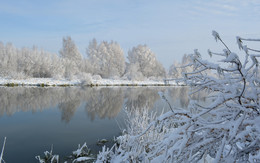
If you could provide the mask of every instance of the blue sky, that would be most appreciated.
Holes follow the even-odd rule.
[[[212,29],[218,31],[222,37],[232,49],[237,50],[235,36],[239,35],[243,37],[260,38],[260,0],[163,0],[60,0],[0,0],[0,41],[5,43],[11,42],[17,47],[31,47],[35,45],[46,50],[57,53],[61,47],[62,37],[67,36],[71,36],[79,48],[82,53],[84,53],[89,41],[95,38],[99,41],[106,40],[113,40],[119,43],[126,53],[131,48],[139,44],[146,44],[155,52],[158,59],[167,69],[175,60],[180,61],[183,54],[192,52],[196,47],[207,58],[206,50],[210,48],[218,51],[222,49],[220,45],[216,44],[211,34]]]

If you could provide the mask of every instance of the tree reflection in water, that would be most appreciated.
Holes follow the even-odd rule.
[[[124,101],[124,93],[123,88],[118,88],[120,87],[117,88],[108,88],[92,89],[88,89],[89,95],[87,100],[86,98],[86,104],[85,109],[88,114],[91,118],[91,120],[94,120],[97,115],[100,118],[115,118],[122,108]]]
[[[37,87],[0,87],[0,117],[5,114],[10,116],[20,111],[27,112],[27,111],[36,112],[53,107],[58,107],[61,112],[61,120],[67,123],[71,120],[76,111],[81,105],[85,106],[85,110],[88,116],[93,120],[96,118],[112,118],[116,117],[123,107],[131,109],[153,108],[156,101],[160,100],[159,91],[164,91],[172,105],[175,105],[179,107],[186,108],[189,102],[188,93],[188,87],[93,87],[95,88],[87,87],[82,88],[80,87],[49,87],[45,88]],[[195,98],[201,97],[201,95],[197,95]]]
[[[5,114],[9,115],[9,116],[14,114],[17,112],[22,111],[26,112],[27,111],[33,111],[31,112],[41,111],[47,108],[49,108],[57,105],[60,100],[59,95],[58,97],[59,93],[60,95],[64,92],[64,88],[46,89],[31,87],[33,88],[17,87],[13,88],[5,87],[0,87],[0,115],[2,116]]]
[[[189,95],[189,91],[190,91],[188,87],[173,87],[169,89],[168,90],[168,95],[170,99],[169,99],[174,106],[182,108],[188,108],[188,106],[190,99],[195,100],[203,101],[204,103],[205,99],[206,95],[207,95],[206,91],[202,91],[197,94],[192,94],[190,98]]]
[[[132,88],[127,90],[126,93],[126,100],[125,105],[127,109],[138,109],[149,108],[149,109],[153,108],[154,105],[157,100],[161,98],[160,97],[158,94],[158,91],[160,91],[163,89],[153,88],[143,87],[145,88],[136,87],[138,88]]]

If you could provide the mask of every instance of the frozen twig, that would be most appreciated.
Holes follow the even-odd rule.
[[[4,141],[1,154],[0,157],[0,163],[2,163],[3,159],[3,155],[6,141],[6,137],[5,136]]]

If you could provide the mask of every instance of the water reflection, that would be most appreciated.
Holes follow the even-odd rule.
[[[190,89],[187,87],[174,87],[170,89],[168,89],[168,96],[171,103],[172,104],[177,107],[184,108],[188,108],[188,106],[191,98],[193,100],[198,100],[202,102],[205,102],[207,94],[207,92],[205,91],[201,91],[198,93],[193,94],[189,96]]]
[[[153,108],[154,105],[157,100],[161,98],[160,97],[158,93],[159,91],[163,91],[163,89],[155,88],[150,88],[146,87],[148,88],[136,88],[128,89],[126,92],[126,100],[125,105],[127,108],[128,109],[141,109],[146,107],[147,108]]]
[[[12,88],[0,87],[0,114],[1,116],[5,114],[10,115],[8,116],[12,115],[17,112],[22,111],[30,111],[34,112],[43,110],[44,109],[49,108],[53,106],[56,106],[60,100],[57,96],[59,94],[64,91],[61,89],[48,89],[30,88],[26,88],[20,87]]]
[[[186,108],[189,102],[188,93],[188,88],[186,87],[137,87],[132,88],[120,87],[108,88],[110,87],[96,88],[86,87],[82,88],[78,87],[72,87],[60,88],[62,87],[49,88],[31,87],[33,88],[23,87],[16,87],[12,88],[8,87],[0,87],[0,115],[2,116],[5,114],[10,116],[21,111],[25,112],[29,111],[34,112],[41,111],[49,108],[58,106],[59,110],[61,113],[61,120],[66,123],[70,122],[76,111],[82,104],[84,106],[86,114],[93,120],[96,118],[112,118],[116,117],[123,107],[127,107],[128,109],[145,108],[153,108],[156,101],[160,100],[159,91],[163,91],[167,96],[172,105],[175,105],[179,107]],[[198,95],[193,97],[194,99],[202,96]]]
[[[61,120],[66,122],[67,124],[70,121],[78,107],[79,107],[81,102],[80,100],[76,98],[77,99],[70,99],[66,101],[62,102],[58,105],[58,107],[61,111]]]
[[[95,89],[91,88],[93,89],[86,89],[86,92],[87,90],[89,96],[86,99],[86,104],[85,109],[88,114],[91,118],[91,120],[94,120],[97,115],[100,118],[111,118],[116,117],[122,108],[124,101],[124,93],[123,88],[116,88],[110,89],[112,88],[105,88]]]

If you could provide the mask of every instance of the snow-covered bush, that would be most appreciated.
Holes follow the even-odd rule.
[[[222,42],[225,48],[223,53],[214,53],[209,50],[209,55],[217,55],[224,58],[218,63],[212,63],[202,59],[198,51],[190,55],[192,62],[189,64],[195,69],[189,73],[185,73],[185,80],[192,88],[191,95],[207,89],[209,96],[205,106],[194,100],[190,100],[188,110],[175,109],[160,116],[154,120],[146,122],[148,116],[136,115],[138,123],[128,123],[133,126],[128,128],[124,135],[117,138],[118,144],[109,149],[103,148],[98,157],[97,162],[107,161],[116,162],[196,162],[200,161],[217,162],[260,162],[260,129],[259,125],[260,121],[260,92],[259,88],[260,84],[258,63],[259,50],[252,49],[242,44],[242,41],[260,41],[259,39],[244,39],[237,36],[237,40],[240,49],[244,50],[245,54],[243,63],[237,54],[233,53],[223,41],[217,32],[213,31],[213,35],[217,41]],[[210,76],[205,73],[209,69],[218,73],[219,77]],[[130,117],[136,122],[135,118]]]
[[[257,59],[260,55],[254,53],[259,53],[260,51],[249,48],[245,45],[242,45],[242,41],[260,41],[260,40],[244,39],[237,36],[237,41],[240,49],[244,51],[245,55],[243,60],[235,53],[230,51],[228,47],[223,41],[218,33],[214,31],[212,33],[215,39],[223,44],[225,48],[222,53],[215,53],[208,50],[210,56],[217,55],[223,57],[220,64],[208,62],[202,59],[198,51],[196,49],[194,54],[190,55],[193,63],[191,64],[194,68],[193,72],[185,74],[187,82],[195,89],[192,93],[198,92],[202,90],[208,90],[212,96],[208,97],[214,100],[209,106],[202,106],[195,102],[190,103],[190,110],[198,114],[194,115],[191,115],[190,122],[193,122],[186,129],[188,135],[190,135],[186,141],[186,148],[193,149],[188,151],[182,150],[186,153],[193,153],[197,155],[192,157],[185,155],[191,159],[195,159],[201,157],[206,154],[215,159],[215,162],[223,161],[230,162],[235,162],[248,161],[250,157],[257,155],[259,153],[260,145],[260,129],[258,124],[260,119],[259,115],[260,107],[259,102],[260,98],[259,81],[259,64]],[[202,74],[209,69],[215,71],[219,76],[218,78]],[[194,149],[190,147],[194,144],[201,144]]]
[[[145,153],[150,152],[150,147],[148,147],[154,143],[154,141],[158,141],[163,139],[163,133],[154,132],[154,128],[153,123],[151,124],[155,119],[155,114],[149,115],[148,108],[144,108],[140,109],[136,108],[137,109],[126,110],[127,116],[127,130],[123,131],[123,135],[116,138],[116,144],[109,149],[104,146],[97,157],[97,163],[108,162],[141,162],[148,161]]]
[[[95,159],[92,153],[91,152],[91,151],[87,146],[85,142],[81,147],[79,143],[78,148],[78,149],[72,152],[72,157],[71,159],[73,160],[72,163],[84,162],[88,163],[86,162],[93,162],[94,159],[95,161]]]
[[[66,160],[65,163],[69,162],[76,163],[83,162],[87,163],[90,162],[94,162],[92,161],[96,159],[95,158],[93,154],[92,154],[90,149],[87,146],[85,142],[82,146],[78,145],[78,149],[72,152],[73,153],[64,160]],[[42,157],[38,155],[39,156],[35,156],[36,160],[38,160],[39,163],[59,163],[59,160],[60,156],[56,154],[53,154],[53,146],[52,146],[50,151],[46,151],[44,152],[44,156]],[[1,163],[1,158],[0,161]]]
[[[42,157],[40,156],[39,155],[35,157],[37,161],[38,159],[39,163],[58,163],[59,161],[59,155],[53,154],[53,146],[52,146],[50,151],[45,151],[44,153],[44,157],[40,158]]]

